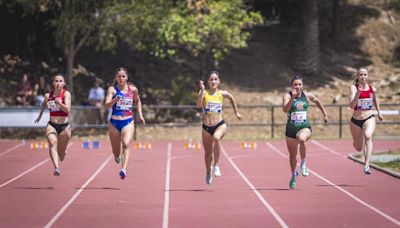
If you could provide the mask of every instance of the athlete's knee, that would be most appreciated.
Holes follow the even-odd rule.
[[[362,144],[358,144],[354,142],[353,141],[353,146],[357,151],[361,151],[362,149],[363,144],[362,146]]]
[[[129,143],[124,141],[122,141],[121,146],[122,144],[122,149],[127,149],[129,145]]]
[[[364,135],[365,141],[370,141],[372,138],[372,133],[365,133]]]

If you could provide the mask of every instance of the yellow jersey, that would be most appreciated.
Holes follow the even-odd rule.
[[[207,114],[211,115],[215,114],[219,114],[222,113],[223,97],[222,92],[219,90],[212,95],[210,93],[208,90],[206,90],[204,95],[203,102],[203,111]]]

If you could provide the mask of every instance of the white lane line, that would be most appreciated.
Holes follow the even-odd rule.
[[[15,177],[0,185],[0,189],[1,188],[14,181],[18,179],[23,176],[39,167],[51,159],[47,158],[31,168],[27,170]]]
[[[167,160],[166,172],[165,185],[165,196],[163,212],[163,222],[162,227],[164,228],[168,228],[169,224],[169,200],[170,182],[170,170],[171,158],[172,146],[171,142],[168,143]]]
[[[8,149],[8,150],[5,151],[0,153],[0,156],[2,156],[9,153],[18,148],[24,145],[26,143],[22,142],[18,144],[13,147]]]
[[[342,188],[336,184],[323,177],[314,171],[308,168],[309,172],[313,174],[325,182],[334,187],[340,191],[344,193],[356,201],[370,209],[387,219],[392,222],[399,226],[400,226],[400,221],[394,218],[383,212],[371,205],[362,200],[349,192]],[[289,157],[278,150],[280,149],[278,149],[271,144],[267,142],[267,146],[276,152],[277,152],[287,158]]]
[[[334,150],[329,148],[318,142],[314,140],[311,140],[311,142],[322,148],[331,153],[337,155],[341,156],[347,159],[347,156],[340,153]]]
[[[262,203],[269,211],[278,222],[281,226],[281,227],[288,228],[288,226],[279,215],[273,208],[264,198],[251,182],[248,179],[233,161],[226,152],[224,148],[221,145],[221,150],[224,155],[228,160],[241,177],[247,184],[253,192],[254,193],[255,193],[258,198]]]
[[[29,173],[39,167],[51,159],[49,158],[46,159],[37,164],[31,168],[27,170],[15,177],[4,183],[0,185],[0,189],[1,188],[8,184],[12,182]],[[70,143],[67,147],[67,149],[71,146],[72,146],[73,143]]]
[[[77,198],[81,193],[90,183],[100,172],[106,165],[109,162],[113,155],[110,155],[96,171],[79,189],[72,197],[56,214],[44,227],[44,228],[48,228],[52,226],[65,211]]]

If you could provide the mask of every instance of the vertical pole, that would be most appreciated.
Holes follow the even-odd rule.
[[[271,106],[271,139],[275,138],[274,137],[275,124],[274,115],[274,106]]]
[[[342,136],[342,105],[340,105],[339,108],[339,137],[341,140]]]

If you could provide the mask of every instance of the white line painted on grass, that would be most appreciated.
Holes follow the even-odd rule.
[[[329,152],[333,154],[341,156],[347,159],[347,156],[340,153],[334,150],[329,148],[318,142],[314,140],[311,140],[311,142],[315,144]]]
[[[171,142],[168,143],[167,160],[166,172],[165,185],[165,196],[163,212],[163,222],[162,227],[164,228],[168,228],[169,224],[169,201],[170,183],[170,170],[171,158],[172,146]]]
[[[7,154],[20,147],[24,145],[25,144],[24,142],[20,142],[20,143],[11,148],[9,148],[9,149],[5,151],[0,153],[0,156]]]
[[[14,181],[18,179],[23,176],[39,167],[51,159],[47,158],[31,168],[27,170],[15,177],[0,185],[0,189],[1,188]]]
[[[370,209],[387,219],[392,222],[399,226],[400,226],[400,221],[392,217],[376,208],[357,197],[334,183],[323,177],[314,171],[308,168],[309,172],[313,174],[325,182],[334,187],[340,191],[344,193],[356,201]],[[274,146],[271,144],[267,142],[267,146],[276,152],[282,155],[287,158],[288,158],[288,156],[284,154],[278,149]]]
[[[228,160],[241,177],[247,184],[250,188],[256,195],[262,203],[269,211],[282,227],[287,228],[288,226],[279,215],[273,208],[264,198],[261,194],[255,187],[248,179],[243,173],[240,169],[233,161],[226,152],[224,148],[221,145],[221,150],[224,155]]]
[[[77,198],[81,193],[90,183],[100,172],[106,165],[110,160],[113,155],[110,155],[96,171],[79,189],[72,197],[56,214],[44,227],[47,228],[51,227],[65,211]]]

